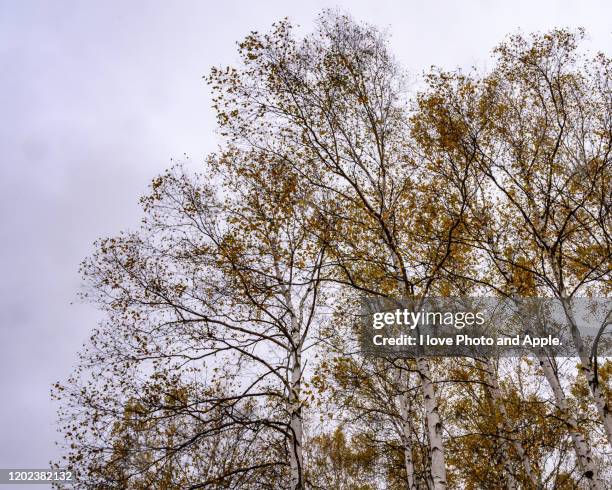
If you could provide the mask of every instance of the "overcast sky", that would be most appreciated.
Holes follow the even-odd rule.
[[[606,1],[377,1],[324,2],[319,1],[124,1],[0,0],[0,398],[0,467],[45,467],[56,455],[55,406],[48,396],[52,382],[66,378],[77,360],[77,352],[100,317],[91,305],[73,304],[80,284],[77,264],[92,251],[93,240],[137,225],[141,216],[138,201],[151,178],[187,153],[195,163],[217,147],[208,89],[202,79],[211,66],[236,62],[236,43],[252,30],[265,31],[272,22],[286,16],[307,32],[321,8],[338,6],[360,20],[366,20],[390,31],[392,48],[399,61],[415,75],[435,64],[445,68],[485,66],[491,48],[507,34],[519,28],[526,32],[561,26],[585,26],[589,35],[588,47],[612,54],[612,2]]]

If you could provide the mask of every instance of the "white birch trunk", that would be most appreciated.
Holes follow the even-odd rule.
[[[442,426],[439,414],[438,405],[434,385],[431,378],[431,373],[428,361],[421,357],[417,359],[417,367],[423,391],[427,430],[428,433],[431,465],[431,474],[434,490],[441,490],[446,489],[446,475],[444,445],[442,435]]]
[[[291,446],[289,449],[291,481],[291,490],[299,490],[303,489],[303,449],[302,445],[303,437],[303,425],[300,396],[302,367],[301,362],[301,352],[299,348],[295,350],[290,382],[291,388],[289,399],[290,423],[291,436],[289,440]]]
[[[437,398],[434,385],[431,378],[431,373],[428,360],[422,357],[416,358],[417,369],[422,387],[426,417],[426,423],[429,442],[429,446],[431,469],[430,471],[434,490],[442,490],[446,489],[446,470],[445,463],[444,444],[442,436],[442,426],[439,414]],[[400,259],[396,254],[394,250],[390,250],[392,261],[396,269],[400,270]],[[404,285],[402,281],[398,280],[399,291],[401,291]]]
[[[598,383],[595,376],[595,368],[589,355],[586,351],[581,335],[577,327],[573,313],[566,297],[562,297],[563,307],[567,318],[570,323],[574,344],[581,362],[581,369],[585,376],[596,406],[599,415],[604,427],[609,444],[612,448],[612,415],[609,408],[607,400]]]
[[[290,386],[289,398],[290,430],[289,447],[290,466],[291,490],[301,490],[304,488],[303,475],[303,426],[301,396],[302,360],[301,315],[296,315],[296,311],[294,307],[290,291],[286,291],[286,300],[291,312],[291,336],[292,342],[291,355],[290,378],[289,382]]]
[[[558,407],[562,413],[569,430],[575,450],[578,466],[592,489],[601,490],[605,488],[604,484],[600,479],[598,469],[594,461],[589,447],[583,435],[579,430],[577,421],[571,411],[557,375],[548,357],[540,356],[539,361],[545,376],[553,392]]]
[[[606,398],[599,386],[597,382],[592,361],[588,352],[586,352],[582,338],[577,326],[565,288],[561,272],[553,256],[549,256],[549,263],[553,271],[562,304],[566,317],[570,323],[573,340],[582,366],[582,370],[585,376],[599,415],[604,427],[609,444],[612,448],[612,414]]]
[[[416,489],[414,466],[412,451],[412,443],[413,439],[412,434],[412,424],[405,393],[399,396],[399,404],[401,419],[401,438],[404,449],[404,463],[407,476],[408,490],[412,490]]]
[[[302,360],[302,336],[301,325],[302,315],[298,315],[293,300],[291,288],[284,285],[284,296],[291,319],[290,329],[291,343],[289,350],[289,367],[288,377],[289,391],[287,399],[287,409],[290,417],[288,445],[290,473],[290,490],[304,490],[303,461],[303,426],[301,398]],[[275,270],[279,284],[283,284],[283,277],[276,263]]]
[[[489,392],[495,404],[498,408],[501,416],[500,427],[504,434],[511,434],[511,429],[508,425],[508,416],[507,411],[503,402],[503,398],[496,375],[493,371],[493,367],[488,359],[483,361],[486,366],[485,370],[487,378],[487,383],[489,387]],[[521,441],[514,438],[512,440],[513,446],[522,465],[526,476],[534,488],[539,488],[540,486],[532,468]],[[510,463],[510,458],[504,443],[502,450],[505,458],[505,466],[506,470],[511,477],[512,474]],[[508,488],[516,488],[516,484],[513,477],[508,483]]]

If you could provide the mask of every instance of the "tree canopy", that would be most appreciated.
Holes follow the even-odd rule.
[[[287,19],[274,24],[268,33],[251,33],[238,46],[240,61],[235,67],[213,67],[208,77],[223,144],[196,173],[179,164],[153,180],[142,202],[144,218],[139,230],[99,240],[94,253],[83,262],[84,296],[106,312],[105,320],[93,333],[72,378],[55,386],[66,449],[66,464],[75,469],[83,488],[277,488],[282,489],[607,488],[612,481],[611,361],[579,348],[577,361],[536,354],[519,358],[371,358],[360,353],[352,314],[363,297],[422,299],[427,296],[549,297],[562,302],[568,322],[575,322],[572,298],[611,295],[612,105],[611,62],[603,53],[592,56],[580,49],[584,31],[560,29],[531,35],[511,35],[496,47],[487,72],[430,70],[416,89],[392,55],[385,33],[336,12],[323,12],[313,33],[298,39]]]

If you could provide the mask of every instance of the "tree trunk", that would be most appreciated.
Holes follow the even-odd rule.
[[[291,490],[300,490],[304,488],[303,483],[303,450],[302,446],[303,432],[303,423],[300,396],[302,367],[301,364],[301,349],[298,345],[294,353],[293,364],[291,368],[291,381],[290,379],[291,390],[289,397],[290,426],[291,434],[289,441],[291,446],[289,449]]]
[[[595,367],[589,355],[586,351],[582,338],[577,326],[571,307],[568,303],[568,299],[563,294],[562,301],[565,314],[569,322],[575,347],[581,362],[581,369],[585,376],[606,433],[609,445],[612,447],[612,415],[609,408],[607,400],[598,383],[596,378]]]
[[[410,419],[411,415],[407,405],[406,394],[399,395],[400,414],[402,419],[401,422],[401,438],[404,449],[404,463],[407,476],[408,490],[412,490],[416,489],[414,466],[412,451],[412,423]]]
[[[284,295],[287,307],[291,317],[290,334],[291,346],[289,352],[289,391],[287,401],[290,423],[290,432],[288,440],[289,448],[290,490],[304,490],[303,459],[303,426],[301,397],[302,363],[302,340],[301,317],[297,312],[290,287],[284,286]],[[281,273],[276,266],[276,273],[279,283],[283,282]]]
[[[570,434],[575,449],[578,465],[589,484],[591,489],[604,490],[604,483],[600,480],[598,469],[592,457],[590,449],[584,437],[578,428],[578,424],[568,405],[567,401],[556,372],[547,356],[539,356],[539,362],[544,372],[544,374],[554,394],[557,406],[562,413]]]
[[[508,416],[507,411],[503,402],[503,398],[496,375],[493,370],[493,366],[487,358],[486,360],[481,361],[485,366],[485,371],[487,378],[488,389],[491,397],[495,405],[499,410],[501,418],[499,426],[503,433],[512,438],[512,444],[523,467],[526,476],[534,488],[539,488],[538,480],[534,473],[521,441],[511,436],[511,428],[508,424]],[[506,471],[512,476],[512,472],[510,466],[510,459],[505,443],[502,449],[504,453]],[[516,488],[515,482],[509,480],[512,487]]]
[[[427,428],[430,450],[431,470],[431,474],[434,490],[441,490],[446,489],[446,475],[444,446],[442,436],[442,426],[439,414],[437,401],[434,384],[431,379],[431,372],[427,359],[420,357],[417,360],[417,367],[422,386],[426,416]]]
[[[584,344],[572,311],[566,291],[561,270],[554,258],[551,254],[548,260],[554,274],[560,299],[564,310],[565,315],[569,322],[574,343],[576,349],[590,390],[606,433],[609,445],[612,447],[612,416],[607,400],[597,382],[596,375],[592,361],[589,354],[585,350]]]
[[[441,490],[446,489],[446,470],[445,463],[444,444],[442,436],[442,427],[434,385],[431,378],[431,373],[428,360],[422,357],[416,358],[417,369],[422,387],[426,417],[426,423],[429,442],[429,448],[431,468],[431,476],[434,490]],[[397,270],[401,270],[401,260],[395,250],[391,249],[390,254],[394,265]],[[398,290],[402,291],[408,285],[397,279]]]

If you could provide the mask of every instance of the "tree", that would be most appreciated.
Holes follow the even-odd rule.
[[[454,234],[462,225],[467,192],[439,192],[434,176],[423,165],[412,147],[408,131],[409,115],[402,74],[389,53],[384,37],[374,28],[357,24],[346,16],[327,12],[320,17],[318,32],[300,42],[296,41],[287,22],[278,23],[272,33],[263,35],[253,33],[239,46],[244,67],[214,70],[209,80],[216,92],[215,105],[223,132],[233,144],[273,155],[295,170],[316,189],[316,205],[326,223],[325,231],[333,230],[329,239],[337,272],[334,281],[379,296],[382,292],[367,282],[373,275],[386,283],[387,292],[416,299],[432,292],[444,266],[461,263],[461,253],[454,241]],[[419,358],[416,362],[425,405],[432,477],[437,489],[445,487],[446,476],[443,437],[434,382],[427,359]],[[464,169],[456,169],[459,179],[469,179],[469,173]]]
[[[421,92],[412,95],[381,31],[334,12],[323,12],[314,33],[297,40],[288,21],[278,22],[268,34],[251,33],[239,46],[240,62],[236,67],[214,68],[208,78],[224,144],[204,165],[204,175],[192,175],[179,165],[155,179],[142,201],[145,218],[139,230],[98,241],[96,253],[82,264],[87,296],[106,312],[69,383],[56,385],[68,445],[67,457],[87,488],[205,488],[483,488],[604,488],[608,479],[603,435],[610,440],[610,365],[586,349],[576,325],[574,298],[610,294],[610,164],[612,134],[610,61],[601,54],[591,61],[577,54],[581,34],[561,30],[532,37],[513,36],[497,48],[494,68],[484,75],[431,71]],[[418,309],[427,296],[453,297],[494,295],[519,303],[523,297],[547,296],[561,302],[580,357],[578,376],[562,361],[537,350],[536,359],[454,359],[367,357],[357,349],[355,311],[363,298],[412,301]],[[307,425],[305,415],[325,416],[335,413],[333,430]]]
[[[470,272],[470,278],[490,291],[507,296],[545,296],[557,298],[562,303],[571,326],[579,357],[604,428],[611,443],[609,406],[596,380],[596,358],[586,353],[572,314],[572,298],[582,295],[609,295],[611,267],[610,228],[610,153],[612,145],[610,62],[602,53],[591,60],[579,55],[578,44],[584,33],[559,30],[528,39],[518,34],[496,48],[497,62],[491,73],[483,77],[440,72],[429,77],[430,90],[419,97],[420,111],[414,128],[423,145],[446,162],[475,162],[480,179],[470,204],[471,225],[463,239],[476,250],[484,266]],[[594,461],[568,405],[552,361],[541,357],[542,367],[573,435],[578,460],[586,477],[592,480],[595,487],[602,487]],[[460,185],[449,179],[449,185]]]
[[[83,272],[91,287],[90,297],[108,311],[109,322],[92,335],[92,347],[82,355],[82,363],[71,384],[79,386],[71,392],[67,415],[79,417],[66,434],[72,441],[72,463],[83,461],[84,472],[90,471],[90,461],[81,458],[92,451],[87,434],[99,434],[123,416],[135,402],[147,407],[146,414],[168,409],[166,400],[176,383],[193,376],[179,408],[166,415],[175,427],[180,425],[179,417],[190,416],[201,423],[192,426],[196,431],[174,439],[177,445],[159,448],[161,461],[187,449],[195,442],[210,435],[210,422],[204,416],[224,406],[222,428],[227,433],[240,434],[245,431],[263,437],[284,440],[285,454],[280,458],[244,468],[227,467],[227,475],[258,472],[262,466],[274,466],[281,474],[286,463],[290,469],[290,488],[303,488],[302,421],[302,351],[309,346],[309,333],[319,306],[321,263],[325,249],[309,238],[301,224],[311,218],[303,200],[304,187],[296,189],[295,175],[254,154],[227,153],[210,164],[219,169],[235,164],[225,173],[227,197],[221,202],[204,180],[175,169],[153,181],[150,195],[143,199],[146,216],[141,232],[100,241],[98,253],[83,264]],[[207,388],[222,365],[222,379],[230,380],[228,391],[217,396]],[[105,438],[98,436],[94,443],[103,452]]]

